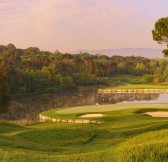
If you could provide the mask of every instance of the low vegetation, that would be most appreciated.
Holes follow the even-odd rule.
[[[62,123],[41,123],[28,126],[20,126],[7,122],[0,122],[0,160],[3,161],[77,161],[110,161],[119,162],[149,161],[155,161],[159,162],[168,160],[167,156],[168,152],[167,148],[168,142],[168,118],[154,118],[140,113],[150,110],[168,110],[168,104],[164,104],[140,104],[142,105],[134,104],[124,104],[81,107],[75,107],[50,111],[42,113],[44,115],[61,117],[62,116],[69,118],[75,116],[76,119],[79,114],[91,113],[96,112],[100,112],[105,116],[91,119],[105,120],[105,122],[99,125],[95,124],[84,124]]]

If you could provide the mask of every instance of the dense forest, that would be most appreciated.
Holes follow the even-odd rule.
[[[86,53],[75,54],[61,53],[58,51],[55,52],[43,51],[36,47],[32,47],[25,49],[17,49],[13,44],[9,44],[5,46],[0,44],[0,92],[1,90],[0,99],[2,102],[7,95],[21,95],[53,92],[70,89],[74,89],[79,86],[87,86],[107,84],[105,77],[106,78],[110,78],[116,76],[114,75],[126,74],[139,76],[143,76],[143,82],[161,82],[166,80],[168,76],[168,68],[166,68],[168,64],[167,59],[158,60],[132,56],[128,57],[115,56],[109,57],[101,54],[93,55]]]

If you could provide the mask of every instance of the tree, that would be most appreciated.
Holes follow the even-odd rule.
[[[163,43],[167,44],[167,48],[168,46],[168,17],[164,17],[166,18],[161,18],[155,23],[155,27],[152,31],[153,37],[153,39],[159,43],[159,44],[163,44]],[[167,57],[168,55],[168,49],[166,49],[162,51],[165,57]]]
[[[155,72],[156,74],[161,75],[163,74],[163,71],[161,67],[158,67]]]
[[[166,70],[165,69],[168,65],[168,59],[166,58],[161,58],[163,59],[159,59],[159,65],[162,70]]]
[[[149,68],[152,73],[154,73],[158,67],[158,62],[155,60],[151,60],[149,63]]]
[[[119,62],[117,65],[118,70],[119,74],[121,74],[124,73],[122,74],[126,73],[127,67],[127,66],[126,62]]]
[[[60,80],[60,85],[63,87],[68,88],[71,89],[69,88],[74,88],[74,85],[72,77],[68,76],[64,77],[61,77]]]
[[[137,63],[136,67],[135,68],[135,73],[138,75],[142,75],[146,73],[147,69],[146,65],[142,63]]]
[[[164,70],[163,75],[163,77],[166,78],[168,78],[168,67]]]
[[[10,88],[8,84],[6,82],[1,76],[0,78],[0,111],[1,113],[3,109],[6,105],[8,100],[9,94],[9,88]]]

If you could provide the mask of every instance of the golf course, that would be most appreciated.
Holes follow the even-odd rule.
[[[107,90],[110,89],[114,90],[112,89],[116,90],[121,89],[127,89],[125,90],[130,89],[150,89],[148,90],[153,89],[158,89],[159,90],[164,89],[168,89],[168,84],[130,84],[126,85],[122,85],[114,87],[108,87],[102,88]]]
[[[160,162],[167,161],[168,149],[168,118],[164,117],[154,117],[144,114],[147,112],[164,112],[168,110],[168,103],[162,103],[158,104],[119,104],[105,105],[85,106],[54,109],[41,113],[43,116],[62,119],[81,119],[79,116],[87,114],[103,114],[98,117],[82,117],[86,119],[100,120],[105,121],[101,124],[86,124],[58,122],[45,122],[39,123],[29,126],[19,126],[11,122],[5,122],[1,121],[0,126],[0,161],[13,161],[11,162],[28,161],[88,161],[92,162],[97,161],[131,162],[152,161]]]
[[[123,0],[11,0],[0,0],[0,28],[0,143],[0,162],[168,162],[168,15],[168,0],[147,0],[141,1]]]

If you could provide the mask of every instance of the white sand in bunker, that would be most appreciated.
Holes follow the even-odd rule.
[[[94,117],[102,117],[104,115],[102,114],[86,114],[79,117],[81,118]]]
[[[153,117],[168,117],[168,111],[157,111],[153,112],[147,112],[143,114],[145,114],[149,115]]]

